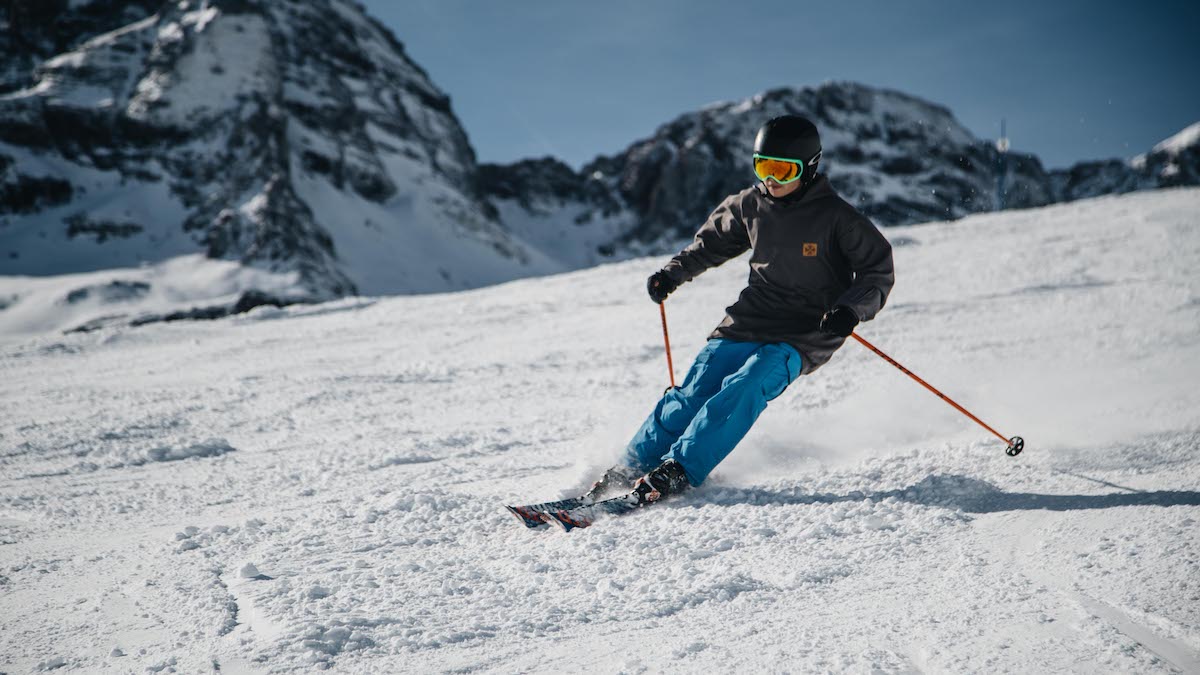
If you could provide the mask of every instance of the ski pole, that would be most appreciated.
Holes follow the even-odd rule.
[[[1013,456],[1020,454],[1024,447],[1024,441],[1019,435],[1008,439],[951,399],[913,373],[870,343],[856,333],[851,333],[850,337],[852,337],[889,363],[910,377],[953,407],[983,427],[1007,444],[1006,455]]]
[[[662,323],[664,341],[668,366],[670,379],[670,387],[675,389],[675,382],[672,358],[668,332],[667,321],[665,311],[665,303],[659,303]]]

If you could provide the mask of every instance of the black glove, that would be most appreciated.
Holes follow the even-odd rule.
[[[859,319],[851,308],[842,305],[838,305],[824,315],[820,323],[820,329],[822,333],[834,335],[841,337],[848,337],[859,323]]]
[[[665,270],[660,270],[649,277],[647,281],[647,290],[651,299],[656,303],[661,304],[668,296],[672,292],[678,287],[678,284],[669,276]]]

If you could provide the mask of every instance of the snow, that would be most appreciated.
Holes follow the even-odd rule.
[[[23,276],[0,276],[0,335],[26,335],[70,330],[97,319],[116,315],[134,318],[150,314],[159,315],[201,307],[235,304],[244,292],[252,289],[284,298],[292,297],[298,285],[298,273],[274,273],[234,261],[210,259],[200,253],[175,257],[152,265],[41,277]]]
[[[386,176],[402,188],[384,204],[361,199],[348,188],[340,191],[322,176],[305,173],[293,158],[293,179],[299,197],[308,205],[317,221],[327,226],[339,261],[361,292],[369,294],[391,293],[403,288],[407,292],[433,292],[451,288],[469,288],[519,277],[561,272],[566,266],[521,243],[514,244],[496,223],[484,221],[473,216],[474,205],[466,201],[455,189],[433,174],[426,161],[381,148],[377,151]],[[308,140],[317,138],[310,135],[301,135]]]
[[[1174,156],[1182,152],[1188,148],[1192,147],[1200,143],[1200,121],[1185,128],[1176,134],[1159,143],[1153,147],[1151,152],[1165,152],[1170,155]]]
[[[571,533],[527,531],[499,509],[501,503],[549,499],[575,492],[611,460],[650,409],[666,382],[657,309],[644,297],[643,280],[663,259],[643,259],[453,294],[345,300],[325,305],[261,310],[219,321],[112,328],[86,334],[0,338],[0,671],[129,672],[447,672],[1040,672],[1163,673],[1200,671],[1200,389],[1200,276],[1200,190],[1175,188],[892,230],[899,280],[888,307],[860,333],[1005,433],[1025,436],[1026,453],[1009,459],[998,441],[854,343],[783,394],[705,486],[673,502]],[[682,371],[745,280],[744,258],[685,285],[666,303],[676,361]]]
[[[518,239],[552,260],[559,261],[564,269],[576,269],[593,266],[607,261],[599,251],[618,239],[621,233],[630,229],[630,216],[625,213],[611,217],[592,212],[580,204],[564,203],[530,204],[528,208],[510,199],[494,199],[493,202],[506,229]]]
[[[166,180],[139,180],[122,176],[117,170],[108,171],[80,165],[53,154],[38,154],[0,142],[0,153],[16,158],[25,174],[33,177],[64,179],[72,185],[72,200],[31,214],[4,214],[0,219],[4,235],[0,242],[0,284],[4,283],[5,275],[26,275],[44,277],[83,272],[106,271],[110,268],[134,267],[196,252],[199,246],[182,228],[186,211]],[[72,218],[81,218],[88,223],[108,223],[133,227],[124,234],[106,235],[102,241],[98,235],[86,231],[72,236],[68,223]],[[148,163],[145,168],[149,174],[161,169],[157,163]]]
[[[238,101],[270,89],[277,66],[271,53],[270,27],[262,17],[247,13],[222,16],[212,8],[183,14],[180,23],[169,23],[159,29],[155,50],[172,49],[172,43],[184,40],[186,30],[193,33],[194,43],[170,68],[149,68],[137,83],[135,95],[129,100],[126,113],[134,119],[184,127],[198,124],[221,115],[232,101]]]

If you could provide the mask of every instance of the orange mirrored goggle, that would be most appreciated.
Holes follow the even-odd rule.
[[[803,160],[767,156],[756,153],[753,155],[754,169],[758,179],[765,181],[768,177],[780,184],[787,184],[800,179],[803,173],[804,165]]]

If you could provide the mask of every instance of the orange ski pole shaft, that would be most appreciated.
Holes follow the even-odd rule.
[[[1021,437],[1015,436],[1010,439],[1005,437],[967,410],[870,343],[856,333],[851,333],[851,337],[892,365],[913,379],[931,392],[1000,439],[1005,442],[1007,446],[1006,453],[1011,456],[1015,456],[1023,450],[1024,442]]]
[[[668,330],[667,321],[665,311],[665,303],[659,303],[665,348],[669,372],[671,388],[676,388],[673,365]]]

